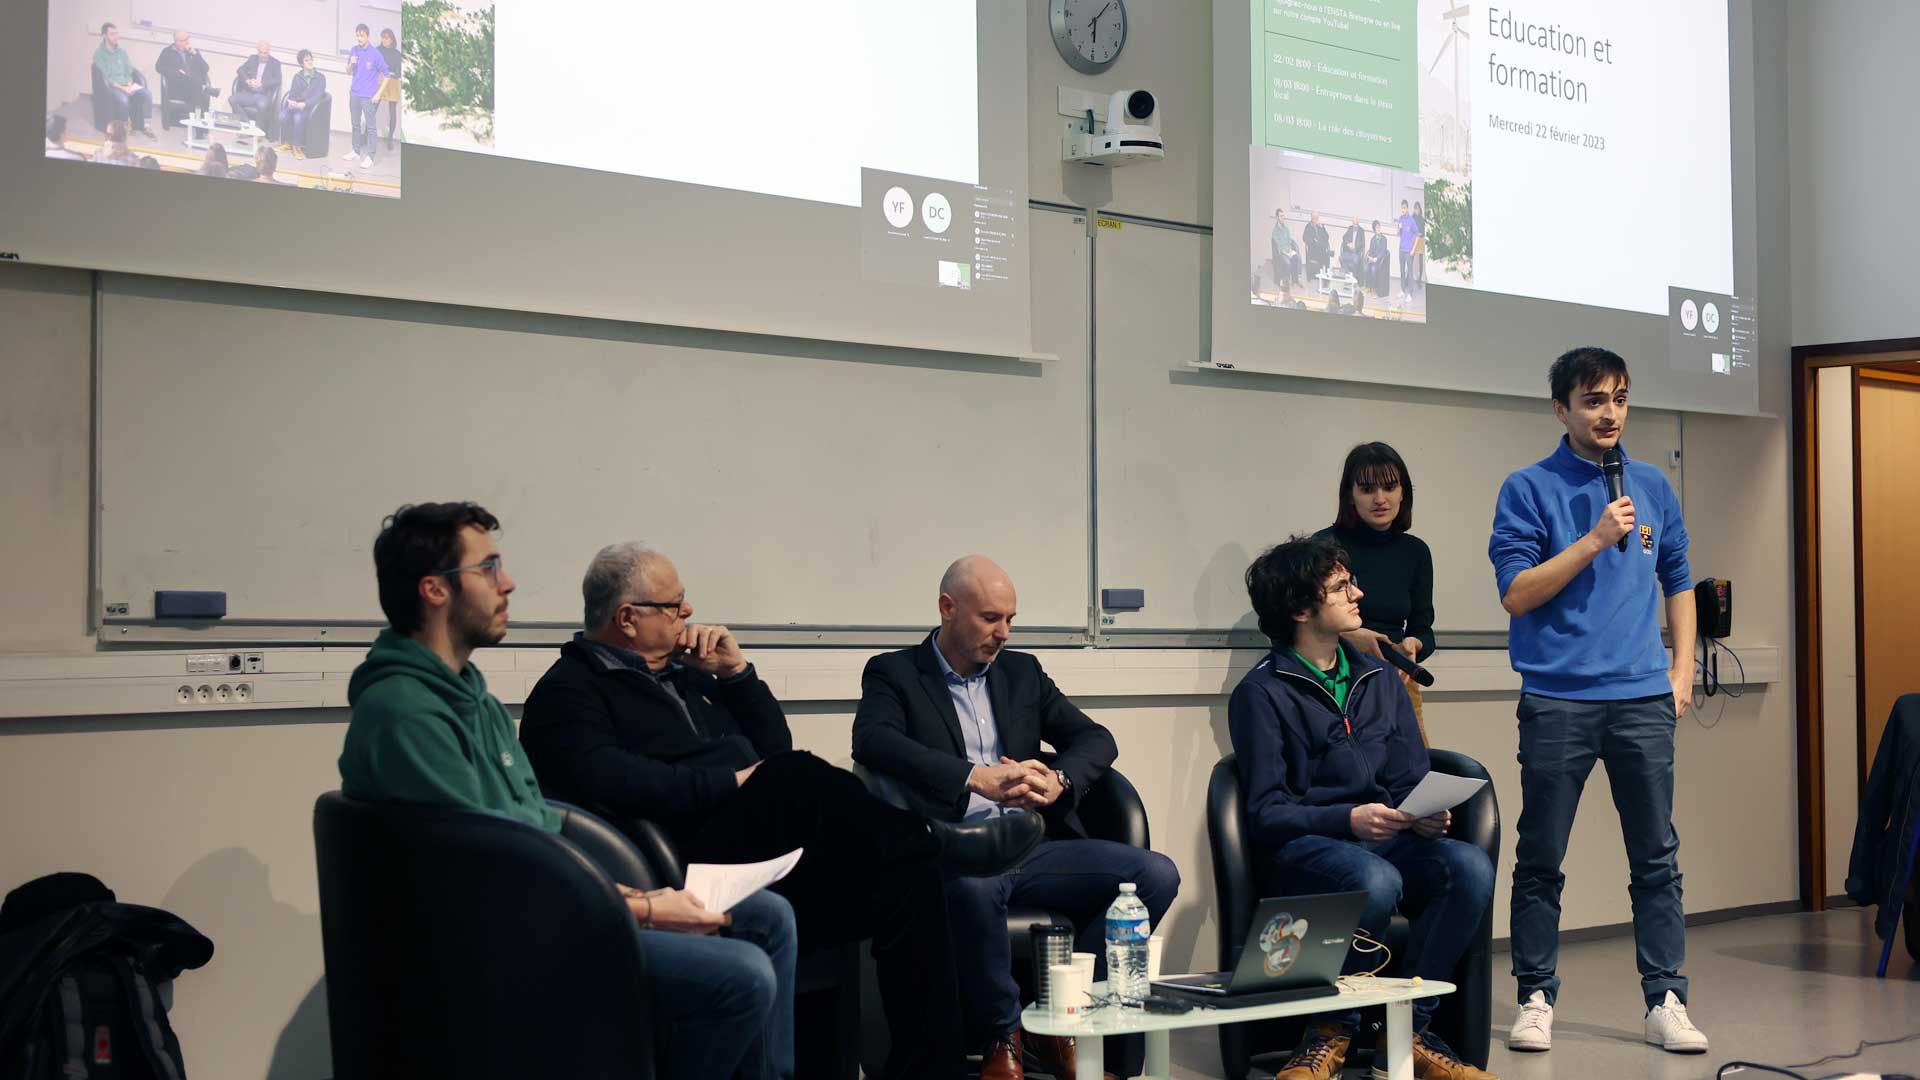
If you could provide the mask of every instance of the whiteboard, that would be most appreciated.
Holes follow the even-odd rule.
[[[245,47],[249,55],[255,42],[264,38],[288,56],[304,47],[323,55],[336,51],[340,0],[277,0],[263,4],[255,0],[125,0],[129,5],[131,23],[168,31],[185,30],[197,37],[221,40]],[[216,65],[215,85],[231,77],[231,72],[221,72]]]
[[[1023,626],[1085,630],[1088,581],[1084,229],[1063,215],[1035,214],[1035,332],[1061,360],[1044,364],[107,274],[101,300],[100,599],[129,604],[129,618],[150,617],[154,588],[225,589],[232,621],[380,621],[369,547],[382,518],[404,502],[473,498],[502,518],[501,547],[519,587],[511,602],[516,624],[577,625],[582,571],[600,545],[643,539],[675,558],[699,618],[743,626],[924,627],[935,621],[938,577],[954,557],[978,550],[1000,559],[1017,583]]]
[[[1508,627],[1485,552],[1495,497],[1508,472],[1546,457],[1565,430],[1553,417],[1544,386],[1548,355],[1539,356],[1541,395],[1533,399],[1347,383],[1187,367],[1207,354],[1209,237],[1188,232],[1127,226],[1099,230],[1095,256],[1098,413],[1098,576],[1101,587],[1144,587],[1148,605],[1138,613],[1113,613],[1113,632],[1255,629],[1242,574],[1260,551],[1292,535],[1326,528],[1336,514],[1338,478],[1346,453],[1359,441],[1388,441],[1405,457],[1416,488],[1413,533],[1429,544],[1434,558],[1436,626],[1441,631],[1505,631]],[[1680,480],[1667,455],[1679,446],[1679,417],[1674,413],[1636,407],[1630,413],[1625,446],[1635,459],[1660,464],[1678,490]],[[1487,336],[1487,350],[1498,351],[1498,336]]]

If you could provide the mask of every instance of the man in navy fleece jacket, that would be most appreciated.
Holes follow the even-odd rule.
[[[1449,978],[1479,925],[1493,894],[1493,866],[1481,848],[1443,836],[1452,821],[1448,811],[1418,820],[1395,808],[1430,769],[1407,690],[1396,673],[1340,638],[1361,626],[1359,582],[1354,581],[1345,551],[1329,538],[1295,538],[1264,553],[1246,571],[1250,601],[1273,650],[1242,679],[1229,700],[1229,726],[1262,886],[1282,896],[1357,891],[1367,894],[1358,927],[1380,941],[1396,908],[1413,920],[1410,941],[1398,973],[1435,980]],[[1315,1023],[1276,1080],[1331,1080],[1340,1074],[1361,1018],[1354,1011]],[[1438,999],[1426,998],[1413,1003],[1415,1080],[1494,1080],[1489,1074],[1462,1061],[1427,1027]],[[1346,971],[1373,967],[1373,957],[1349,953]]]
[[[1550,457],[1510,474],[1499,493],[1488,550],[1504,607],[1511,616],[1508,651],[1523,688],[1518,708],[1522,795],[1511,903],[1512,961],[1522,1011],[1508,1039],[1510,1049],[1542,1051],[1550,1049],[1552,1010],[1560,983],[1556,971],[1563,859],[1582,790],[1596,760],[1605,762],[1628,853],[1637,962],[1646,1006],[1646,1042],[1674,1052],[1704,1053],[1708,1041],[1687,1017],[1684,920],[1677,834],[1671,822],[1675,723],[1691,704],[1695,622],[1685,528],[1676,496],[1661,469],[1628,459],[1624,497],[1610,502],[1601,461],[1620,441],[1628,411],[1629,376],[1625,362],[1609,350],[1583,346],[1558,357],[1549,372],[1554,412],[1568,432]],[[1661,640],[1656,608],[1663,597],[1675,648],[1670,662]]]

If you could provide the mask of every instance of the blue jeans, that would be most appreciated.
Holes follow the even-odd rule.
[[[733,924],[725,938],[654,930],[643,934],[656,1028],[656,1064],[660,1080],[712,1080],[731,1077],[743,1080],[789,1080],[794,1075],[793,1004],[797,945],[793,912],[785,899],[762,890],[731,909]]]
[[[1412,919],[1406,956],[1394,958],[1399,976],[1448,981],[1479,929],[1492,895],[1495,871],[1486,853],[1474,845],[1444,837],[1426,838],[1408,831],[1386,841],[1369,842],[1307,835],[1285,843],[1273,856],[1271,880],[1286,893],[1296,895],[1358,891],[1367,893],[1358,929],[1382,942],[1393,913],[1400,910]],[[1378,954],[1350,951],[1342,971],[1349,973],[1373,969],[1380,961]],[[1425,1030],[1438,999],[1422,998],[1412,1004],[1414,1031]],[[1355,1011],[1342,1018],[1350,1029],[1357,1025],[1359,1014]]]
[[[1560,983],[1556,973],[1561,893],[1565,878],[1561,866],[1583,787],[1596,760],[1604,761],[1629,860],[1629,884],[1638,968],[1647,1004],[1659,1004],[1669,989],[1685,1001],[1688,981],[1679,972],[1686,956],[1681,874],[1676,863],[1679,839],[1671,821],[1676,713],[1671,695],[1623,701],[1574,701],[1523,694],[1518,707],[1522,808],[1518,824],[1511,908],[1512,964],[1521,1003],[1537,990],[1554,1002]]]
[[[352,148],[363,157],[374,158],[375,152],[378,102],[373,99],[354,96],[350,98],[350,111],[352,127]]]
[[[144,86],[136,86],[131,94],[114,87],[108,89],[114,101],[114,118],[128,121],[130,129],[137,129],[145,126],[151,109],[151,92]]]
[[[1105,977],[1105,914],[1124,882],[1133,882],[1156,927],[1179,890],[1179,873],[1170,858],[1117,842],[1083,839],[1043,842],[1016,868],[998,876],[957,878],[946,884],[950,930],[963,1014],[963,1027],[970,1047],[977,1048],[1019,1029],[1020,993],[1013,972],[1006,911],[1010,905],[1034,906],[1069,915],[1077,930],[1075,949],[1095,953],[1097,977]]]
[[[311,117],[311,108],[295,108],[283,104],[279,112],[279,123],[278,128],[281,143],[304,149],[306,128]]]

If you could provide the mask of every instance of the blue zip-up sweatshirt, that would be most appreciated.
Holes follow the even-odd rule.
[[[1378,802],[1395,807],[1429,771],[1429,762],[1406,689],[1397,674],[1343,642],[1353,679],[1344,714],[1321,682],[1288,649],[1272,651],[1241,679],[1229,701],[1229,729],[1254,844],[1267,856],[1298,836],[1318,835],[1353,841],[1349,814],[1355,806]]]
[[[1668,654],[1659,637],[1658,600],[1690,590],[1689,543],[1677,497],[1663,473],[1653,465],[1627,460],[1624,491],[1633,501],[1636,525],[1624,552],[1610,545],[1546,604],[1510,620],[1508,653],[1526,693],[1571,700],[1626,700],[1670,694]],[[1554,454],[1510,475],[1500,489],[1488,550],[1502,598],[1516,577],[1575,544],[1591,530],[1609,501],[1602,468],[1572,452],[1564,436]]]

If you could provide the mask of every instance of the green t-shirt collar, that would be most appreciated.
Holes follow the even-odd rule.
[[[1352,685],[1352,678],[1350,664],[1344,648],[1336,648],[1336,663],[1333,671],[1324,671],[1296,650],[1290,650],[1306,670],[1319,680],[1336,702],[1337,707],[1344,712],[1348,695]]]

